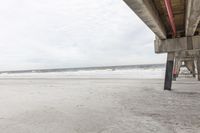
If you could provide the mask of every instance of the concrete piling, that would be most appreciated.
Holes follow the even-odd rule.
[[[200,58],[197,58],[197,67],[198,79],[200,82]]]
[[[172,82],[173,71],[174,57],[174,53],[168,53],[167,57],[166,70],[165,77],[164,90],[171,90]]]
[[[196,76],[195,67],[195,63],[193,59],[192,65],[193,71],[192,69],[193,73],[192,72],[194,79]]]

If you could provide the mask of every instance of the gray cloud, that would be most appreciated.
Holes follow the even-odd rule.
[[[165,55],[154,55],[153,45],[154,35],[134,13],[128,8],[122,0],[66,0],[7,0],[0,2],[0,60],[0,70],[23,69],[48,68],[63,67],[79,67],[86,66],[109,65],[139,64],[154,63],[159,63],[164,62]]]

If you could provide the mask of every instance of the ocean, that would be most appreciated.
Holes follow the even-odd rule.
[[[91,67],[73,68],[69,68],[49,69],[39,69],[27,70],[7,71],[0,71],[0,78],[102,78],[106,79],[107,78],[132,79],[159,79],[164,78],[165,70],[165,64],[149,64],[145,65],[133,65],[113,66]]]

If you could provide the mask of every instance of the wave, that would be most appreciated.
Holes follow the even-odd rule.
[[[93,69],[87,70],[89,69],[84,69],[69,71],[62,71],[60,72],[56,71],[42,72],[38,72],[34,71],[23,73],[7,73],[5,72],[0,74],[0,78],[117,78],[124,79],[122,78],[141,79],[157,79],[164,78],[165,68],[160,66],[161,67],[150,66],[152,67],[140,67],[118,68],[112,69],[114,68],[95,69],[91,70]]]

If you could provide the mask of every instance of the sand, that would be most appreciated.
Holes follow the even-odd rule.
[[[173,91],[163,91],[163,80],[159,79],[148,80],[142,79],[139,80],[135,79],[81,79],[77,78],[73,79],[58,78],[44,79],[46,78],[38,79],[11,79],[0,79],[0,133],[200,133],[200,82],[190,79],[185,80],[181,79],[173,83]]]

